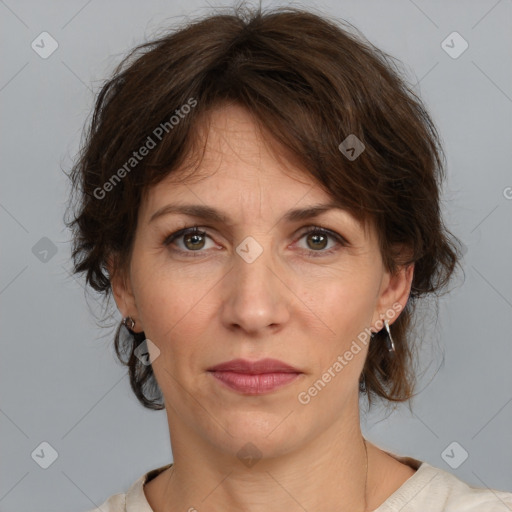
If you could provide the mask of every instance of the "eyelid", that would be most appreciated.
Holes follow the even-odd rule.
[[[186,235],[195,234],[203,236],[209,236],[207,230],[208,228],[203,227],[196,225],[193,226],[185,227],[177,230],[165,236],[162,242],[163,245],[168,245],[175,240],[180,238]]]
[[[330,229],[317,224],[314,224],[301,228],[300,237],[311,232],[317,232],[325,234],[330,236],[335,239],[341,244],[345,246],[349,246],[350,244],[344,236],[337,232]]]

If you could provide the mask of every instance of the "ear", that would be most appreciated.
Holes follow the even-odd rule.
[[[400,266],[396,272],[392,274],[386,270],[382,281],[380,293],[372,319],[372,326],[375,326],[377,321],[382,325],[382,321],[386,319],[390,325],[397,319],[401,311],[404,309],[409,298],[414,272],[414,264]],[[376,329],[376,332],[380,329]]]
[[[115,256],[109,255],[107,258],[107,267],[109,274],[113,295],[117,306],[123,318],[130,316],[135,322],[135,326],[132,330],[135,332],[142,332],[141,324],[129,276],[127,276],[117,268]]]

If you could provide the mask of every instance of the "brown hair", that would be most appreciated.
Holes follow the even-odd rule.
[[[441,218],[440,189],[444,174],[444,157],[438,133],[423,104],[403,78],[395,60],[359,35],[350,33],[351,24],[332,21],[308,11],[287,7],[265,11],[237,6],[230,14],[215,14],[194,20],[163,36],[138,46],[127,56],[100,90],[82,150],[70,173],[74,192],[79,194],[75,216],[67,225],[72,229],[74,273],[86,272],[86,283],[108,298],[112,288],[106,264],[109,254],[116,257],[115,272],[125,273],[129,264],[139,208],[144,192],[175,170],[193,151],[200,127],[208,121],[207,113],[224,102],[234,102],[247,108],[269,136],[292,152],[308,174],[348,211],[376,229],[384,265],[392,273],[402,265],[416,264],[409,301],[391,328],[397,351],[388,352],[384,329],[372,339],[360,381],[361,392],[366,392],[370,405],[372,395],[393,402],[407,401],[414,394],[415,378],[409,333],[417,299],[428,294],[439,295],[450,279],[462,255],[456,238],[446,229]],[[135,334],[118,325],[114,345],[119,360],[129,368],[131,386],[139,401],[147,408],[163,409],[162,396],[151,366],[142,364],[133,352],[145,338],[144,333]],[[364,151],[354,160],[341,153],[338,145],[353,133],[364,145]],[[397,252],[398,244],[405,244],[409,252]]]

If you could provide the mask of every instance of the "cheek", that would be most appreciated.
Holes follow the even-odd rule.
[[[303,288],[302,296],[307,307],[321,320],[320,325],[324,325],[330,335],[339,343],[343,343],[354,337],[370,325],[376,301],[377,291],[377,284],[370,272],[366,272],[364,276],[359,272],[340,275],[339,273],[321,281],[321,286],[308,286]]]
[[[166,247],[153,252],[139,248],[133,255],[132,274],[135,287],[134,292],[139,313],[144,324],[151,327],[153,331],[163,332],[168,331],[180,321],[187,321],[189,315],[194,313],[195,307],[200,301],[209,287],[208,280],[212,278],[201,274],[201,269],[193,265],[176,265],[168,253]],[[143,246],[143,240],[138,246]]]
[[[369,271],[363,279],[360,273],[353,273],[334,276],[320,288],[312,289],[310,286],[305,294],[307,308],[302,307],[304,311],[310,309],[315,313],[314,322],[308,322],[302,326],[308,340],[306,350],[313,374],[305,390],[312,386],[311,393],[317,393],[317,386],[322,387],[322,383],[327,383],[324,390],[315,399],[316,406],[329,408],[334,403],[341,404],[347,395],[349,389],[357,393],[359,376],[363,368],[368,348],[369,334],[365,329],[369,330],[375,302],[377,283]],[[321,344],[311,340],[322,340]],[[320,380],[321,384],[314,384]]]
[[[196,390],[197,385],[196,377],[206,364],[212,340],[206,335],[211,321],[211,315],[208,306],[208,296],[204,297],[204,292],[194,291],[185,286],[180,286],[179,280],[173,280],[172,287],[161,279],[150,291],[140,312],[144,325],[149,327],[145,330],[146,337],[155,344],[159,351],[158,356],[152,364],[156,379],[167,401],[171,407],[185,412],[190,407],[182,390]]]
[[[312,323],[309,327],[309,340],[322,339],[322,345],[316,344],[317,349],[313,350],[309,342],[309,357],[312,364],[313,375],[303,391],[313,398],[317,408],[328,410],[333,408],[338,411],[351,392],[357,393],[359,386],[359,376],[364,366],[370,338],[369,332],[375,301],[374,287],[370,281],[352,280],[335,281],[316,295],[310,293],[311,308],[317,308],[321,322],[314,323],[320,331],[317,336],[312,330]]]
[[[140,285],[137,290],[137,305],[146,336],[166,355],[165,360],[174,366],[173,362],[178,361],[187,366],[187,359],[193,360],[195,354],[209,345],[209,340],[204,336],[215,315],[215,308],[212,302],[214,295],[213,287],[215,283],[211,278],[197,276],[193,279],[176,273],[154,273],[146,272],[140,281]]]

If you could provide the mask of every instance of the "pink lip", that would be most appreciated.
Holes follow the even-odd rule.
[[[275,373],[253,374],[246,374],[231,372],[222,372],[216,371],[211,374],[222,383],[232,389],[245,394],[255,395],[262,394],[272,391],[296,379],[301,374],[295,373]]]
[[[223,384],[236,391],[246,394],[254,395],[263,394],[279,388],[296,379],[302,372],[281,361],[269,358],[253,362],[241,359],[232,360],[215,366],[207,370]]]
[[[227,371],[248,374],[281,373],[301,373],[299,370],[281,361],[274,359],[267,358],[256,361],[250,361],[242,359],[236,359],[222,363],[208,369],[208,371]]]

